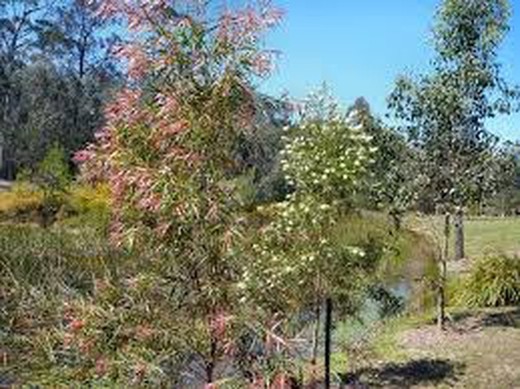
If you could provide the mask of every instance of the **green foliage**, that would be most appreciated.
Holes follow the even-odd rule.
[[[477,261],[474,265],[470,273],[464,281],[458,293],[457,299],[459,303],[472,307],[496,307],[501,306],[516,305],[520,303],[520,259],[516,257],[510,257],[503,255],[495,255],[486,257]]]
[[[463,53],[471,53],[480,59],[485,61],[484,54],[489,53],[494,53],[496,47],[500,45],[509,29],[508,21],[511,15],[511,3],[507,0],[494,0],[483,2],[476,0],[444,0],[438,10],[437,21],[435,28],[436,48],[441,56],[446,60],[455,62],[462,61],[470,61],[470,58],[464,58]],[[479,73],[470,75],[480,82],[490,82],[485,78],[479,78]]]
[[[94,186],[82,185],[73,185],[68,192],[66,199],[66,204],[59,221],[63,224],[69,227],[91,226],[105,231],[109,224],[111,212],[110,211],[110,188],[106,185],[102,184],[98,184]]]
[[[402,119],[402,129],[406,131],[411,142],[418,152],[418,163],[415,176],[421,177],[415,190],[423,204],[429,204],[426,210],[432,211],[436,205],[463,206],[480,195],[483,188],[488,187],[495,170],[491,161],[497,139],[485,129],[485,120],[501,113],[507,113],[518,96],[515,90],[508,87],[500,72],[497,56],[497,51],[508,29],[509,5],[506,0],[495,0],[488,2],[457,0],[446,0],[441,3],[437,16],[434,32],[434,42],[437,56],[432,72],[417,79],[401,77],[389,99],[389,104],[398,119]]]
[[[231,338],[237,341],[228,345],[244,358],[238,361],[222,356],[217,368],[236,373],[232,379],[215,381],[223,387],[239,381],[234,387],[244,387],[245,374],[260,370],[276,376],[276,366],[289,365],[283,354],[273,354],[262,345],[265,338],[279,330],[274,328],[267,332],[255,319],[262,320],[262,315],[253,306],[247,317],[223,315],[209,321],[193,314],[190,305],[198,296],[182,285],[182,280],[173,288],[171,280],[179,276],[171,256],[157,253],[152,250],[127,252],[113,249],[104,235],[91,228],[66,229],[55,226],[45,229],[34,226],[10,226],[0,226],[0,343],[7,356],[0,367],[2,379],[14,379],[21,384],[48,387],[88,386],[99,387],[187,387],[204,382],[205,361],[211,357],[211,343],[216,330],[220,340]],[[247,310],[248,306],[240,305],[241,312]],[[257,352],[255,359],[251,359],[251,352]]]
[[[48,152],[45,157],[38,165],[33,180],[42,192],[43,196],[42,206],[40,212],[42,225],[47,226],[53,223],[65,202],[65,196],[70,184],[71,177],[64,150],[61,146],[55,144]]]
[[[42,161],[38,165],[33,179],[38,186],[46,193],[51,196],[66,192],[71,181],[71,175],[64,149],[58,144],[54,144],[49,150]]]
[[[363,249],[366,254],[366,260],[373,263],[374,268],[371,272],[368,285],[362,296],[365,300],[374,297],[370,292],[381,290],[385,294],[376,293],[378,303],[385,304],[385,300],[389,303],[390,313],[394,314],[400,312],[399,305],[405,304],[405,311],[416,313],[429,311],[435,304],[434,286],[438,276],[438,266],[435,247],[430,236],[421,231],[416,230],[406,222],[398,231],[394,229],[393,220],[383,213],[362,211],[353,213],[341,218],[331,234],[331,240]]]
[[[182,331],[194,331],[194,323],[186,321],[185,328],[174,328],[178,301],[172,298],[171,290],[158,270],[143,258],[142,267],[136,268],[124,253],[113,250],[103,236],[93,229],[71,230],[54,228],[44,229],[32,226],[0,226],[0,304],[0,344],[9,357],[0,368],[0,373],[24,383],[49,387],[68,386],[72,383],[80,385],[101,385],[127,387],[135,384],[133,380],[141,380],[152,388],[167,379],[159,368],[160,364],[174,363],[176,354],[183,349],[183,345],[175,342]],[[170,365],[173,377],[177,372],[175,365]],[[134,251],[133,257],[140,255]]]
[[[58,225],[70,228],[91,227],[106,231],[109,224],[110,214],[110,189],[105,185],[90,186],[86,185],[71,184],[66,193],[60,193],[54,204],[58,211],[54,216]],[[33,223],[44,224],[42,221],[44,206],[49,199],[42,189],[28,182],[16,182],[11,191],[0,192],[0,220],[11,223]]]
[[[407,144],[406,139],[401,133],[387,126],[372,113],[369,105],[364,98],[358,98],[348,111],[348,119],[351,124],[361,127],[371,137],[370,144],[375,151],[372,156],[373,161],[368,168],[368,172],[363,178],[363,188],[357,195],[356,202],[361,208],[376,210],[386,209],[394,219],[395,228],[399,228],[402,216],[414,201],[414,174],[416,154],[413,149]]]
[[[7,224],[0,226],[0,239],[2,266],[2,277],[4,285],[26,285],[38,288],[59,288],[65,284],[69,286],[88,284],[92,281],[89,274],[95,270],[104,271],[103,258],[110,255],[111,250],[103,237],[93,230],[71,231],[61,228],[52,228],[45,230],[33,225],[19,225]]]

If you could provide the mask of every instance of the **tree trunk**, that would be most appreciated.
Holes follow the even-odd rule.
[[[325,380],[324,378],[325,389],[330,389],[331,385],[331,363],[330,365],[331,357],[331,345],[332,323],[332,300],[330,297],[326,299],[326,305],[325,328]]]
[[[312,350],[311,365],[311,381],[310,379],[311,384],[310,388],[313,389],[317,387],[317,379],[316,375],[317,369],[317,360],[319,348],[319,335],[321,320],[321,300],[318,298],[316,302],[315,312],[316,318],[314,331],[313,336]]]
[[[446,213],[445,217],[444,226],[444,246],[440,261],[440,265],[438,283],[437,308],[437,321],[438,329],[442,332],[445,328],[445,307],[446,303],[445,298],[445,290],[447,267],[447,262],[449,255],[449,248],[450,226],[450,214]]]
[[[455,231],[455,238],[454,247],[455,251],[454,258],[456,260],[460,260],[465,258],[465,250],[464,227],[464,215],[462,207],[457,207],[455,215],[454,223]]]
[[[212,384],[214,380],[214,371],[216,364],[217,341],[212,335],[212,339],[210,345],[210,352],[209,359],[206,363],[205,369],[206,371],[206,383],[208,384]]]

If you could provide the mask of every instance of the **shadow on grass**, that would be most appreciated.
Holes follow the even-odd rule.
[[[502,312],[487,313],[483,318],[482,321],[483,326],[499,326],[516,327],[520,327],[520,307],[518,307],[513,309],[505,310]]]
[[[451,315],[450,319],[453,324],[460,325],[466,325],[469,327],[478,327],[482,328],[487,327],[507,327],[520,328],[520,307],[515,307],[513,308],[500,308],[484,310],[477,312],[471,311],[455,313],[456,314]]]
[[[392,363],[382,365],[378,367],[363,368],[341,376],[344,388],[384,388],[391,387],[407,389],[417,385],[434,384],[449,384],[457,381],[457,376],[464,374],[465,366],[466,365],[443,359],[419,359],[400,364]]]

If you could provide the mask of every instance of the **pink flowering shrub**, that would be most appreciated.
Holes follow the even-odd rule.
[[[255,113],[254,76],[266,76],[271,68],[272,52],[262,50],[259,44],[262,33],[280,22],[281,12],[264,1],[237,9],[226,8],[218,13],[212,8],[203,6],[196,1],[175,2],[161,1],[138,2],[113,0],[104,2],[101,8],[101,17],[121,17],[126,20],[130,33],[130,40],[117,49],[117,54],[126,60],[130,83],[106,110],[107,125],[96,136],[97,142],[76,155],[76,161],[81,164],[87,178],[107,181],[112,189],[114,212],[113,239],[120,244],[127,238],[132,238],[137,228],[163,240],[168,237],[172,238],[187,225],[193,225],[198,220],[218,222],[229,207],[230,194],[221,184],[227,173],[233,166],[231,152],[240,133],[253,131],[252,118]]]
[[[241,136],[255,131],[254,119],[257,110],[255,80],[268,75],[272,69],[274,53],[262,47],[262,35],[281,21],[282,13],[267,1],[248,2],[242,7],[196,1],[168,1],[106,0],[100,8],[100,18],[121,18],[128,28],[128,40],[118,47],[116,54],[124,60],[129,83],[106,109],[106,125],[96,136],[96,142],[77,154],[75,159],[81,166],[86,180],[105,182],[111,189],[112,219],[110,233],[112,243],[125,248],[149,248],[149,256],[163,264],[161,277],[169,279],[169,287],[181,296],[178,321],[180,328],[189,323],[190,331],[179,333],[186,350],[202,362],[206,383],[213,384],[218,378],[218,364],[232,358],[235,348],[233,343],[239,305],[236,284],[239,273],[240,242],[244,221],[242,209],[230,181],[237,170],[233,153]],[[110,363],[107,359],[93,365],[104,371]],[[139,376],[147,376],[141,368]]]

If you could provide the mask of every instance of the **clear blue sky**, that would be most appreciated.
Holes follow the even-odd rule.
[[[429,44],[434,14],[440,0],[277,0],[286,13],[284,24],[271,34],[268,41],[269,47],[280,50],[281,56],[277,63],[277,69],[273,77],[263,83],[263,89],[271,93],[278,94],[285,91],[295,98],[301,98],[325,80],[343,104],[348,105],[358,96],[364,96],[378,115],[383,116],[386,112],[386,99],[398,74],[408,72],[418,74],[427,70],[432,54]],[[504,73],[512,82],[520,84],[520,0],[511,0],[513,7],[512,29],[500,53],[500,61],[503,65]],[[507,139],[520,139],[520,113],[492,121],[488,128]]]

